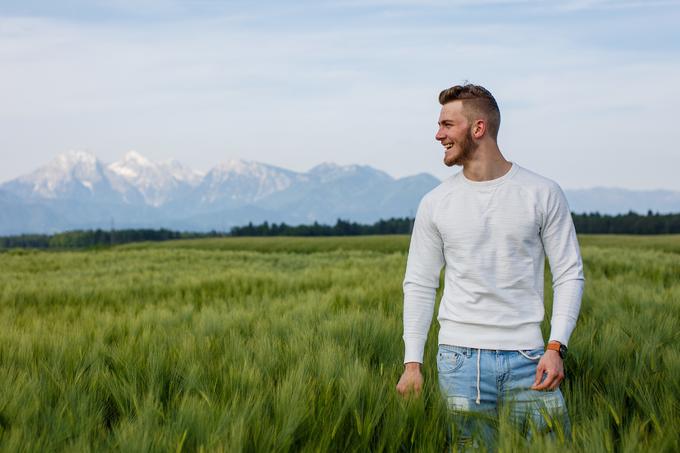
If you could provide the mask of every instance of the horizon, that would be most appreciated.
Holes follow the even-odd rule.
[[[680,130],[674,125],[675,107],[680,101],[680,28],[680,0],[566,0],[547,3],[536,0],[426,1],[405,0],[261,2],[185,2],[178,0],[104,0],[94,3],[83,0],[68,0],[57,5],[43,0],[10,0],[0,5],[0,86],[1,162],[0,181],[4,182],[29,173],[68,149],[92,150],[104,163],[118,161],[122,150],[137,149],[154,162],[172,158],[204,173],[219,161],[238,158],[303,172],[323,162],[372,166],[396,178],[425,172],[441,180],[460,170],[442,165],[443,148],[435,141],[439,90],[467,80],[487,87],[498,100],[502,117],[498,143],[506,159],[558,182],[563,188],[618,187],[630,190],[680,190],[676,169],[680,167]]]

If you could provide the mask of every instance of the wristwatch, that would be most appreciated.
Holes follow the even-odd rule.
[[[552,350],[557,351],[562,359],[566,358],[567,353],[567,349],[568,350],[566,346],[557,341],[550,341],[547,346],[545,350]]]

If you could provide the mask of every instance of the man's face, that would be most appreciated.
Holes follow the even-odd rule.
[[[478,145],[473,139],[471,129],[471,125],[463,113],[463,105],[462,101],[453,101],[442,106],[438,123],[439,128],[435,138],[444,146],[444,164],[450,167],[454,165],[461,165],[470,160],[474,152]]]

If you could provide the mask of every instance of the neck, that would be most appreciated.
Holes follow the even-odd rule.
[[[499,178],[508,172],[513,165],[503,157],[496,143],[488,144],[480,142],[480,146],[475,151],[472,158],[463,164],[463,172],[466,178],[473,181],[487,181]]]

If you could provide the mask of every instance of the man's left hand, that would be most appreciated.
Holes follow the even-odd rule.
[[[534,390],[554,390],[558,388],[565,376],[564,373],[563,361],[558,352],[553,350],[547,350],[539,361],[537,368],[535,380],[531,388]],[[541,383],[541,381],[545,373],[545,378]]]

